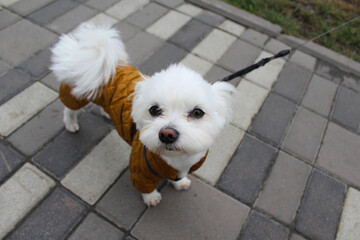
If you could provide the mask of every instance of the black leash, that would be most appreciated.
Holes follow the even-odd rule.
[[[360,19],[360,16],[357,16],[349,21],[342,24],[332,29],[304,42],[304,43],[300,44],[295,47],[291,49],[283,50],[271,57],[261,59],[261,60],[256,63],[238,71],[230,75],[229,75],[222,79],[221,79],[217,81],[222,81],[227,82],[237,77],[240,77],[258,68],[263,66],[274,59],[286,56],[300,47],[306,44],[311,41],[313,41],[325,35],[343,27],[359,19]]]
[[[260,61],[243,69],[228,76],[218,81],[224,81],[226,82],[238,77],[242,76],[258,68],[263,66],[272,60],[277,59],[275,58],[283,57],[289,54],[290,54],[291,50],[289,49],[285,50],[283,50],[271,57],[261,59]]]

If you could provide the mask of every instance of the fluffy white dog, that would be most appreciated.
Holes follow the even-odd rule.
[[[191,183],[186,174],[199,168],[204,161],[209,148],[231,117],[231,95],[235,88],[231,84],[223,82],[217,82],[212,85],[203,79],[201,75],[190,69],[180,64],[171,65],[165,70],[159,72],[150,77],[145,76],[128,64],[128,56],[117,31],[105,26],[97,26],[87,23],[81,25],[74,33],[61,36],[59,41],[52,49],[52,69],[61,84],[59,92],[60,98],[66,107],[64,111],[64,122],[67,130],[74,132],[79,130],[76,111],[90,102],[97,104],[103,107],[105,114],[111,118],[120,136],[132,146],[132,151],[129,164],[130,175],[132,183],[142,194],[144,202],[149,206],[155,206],[161,201],[161,195],[155,188],[162,179],[169,179],[177,190],[188,189]]]

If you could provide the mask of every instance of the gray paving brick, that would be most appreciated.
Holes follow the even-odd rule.
[[[258,240],[262,239],[271,240],[284,240],[288,239],[289,230],[278,223],[255,211],[252,211],[248,219],[246,224],[242,230],[240,236],[239,240],[253,240],[258,239]]]
[[[235,72],[243,68],[248,66],[253,63],[259,55],[261,51],[261,49],[254,46],[241,40],[236,40],[233,44],[218,62],[221,65],[225,67],[233,72]]]
[[[290,240],[306,240],[306,239],[299,235],[295,233],[294,233],[292,234],[291,235]]]
[[[155,52],[162,46],[164,42],[159,38],[153,35],[146,32],[139,32],[131,39],[132,40],[127,42],[127,51],[130,57],[130,61],[134,66],[138,66],[142,63],[144,62]]]
[[[231,74],[232,73],[218,66],[214,65],[208,72],[205,76],[205,79],[211,83],[221,79]],[[237,79],[233,79],[230,83],[234,85],[235,87],[240,82],[240,78],[235,78]]]
[[[124,21],[122,21],[112,26],[120,32],[121,39],[126,43],[127,42],[135,36],[135,34],[136,34],[141,31],[141,29],[130,24]],[[127,49],[127,44],[125,44],[125,45]],[[130,59],[132,59],[132,56],[130,56]]]
[[[230,239],[236,239],[245,220],[249,212],[249,208],[195,178],[191,177],[192,185],[188,191],[177,191],[168,185],[162,192],[163,198],[159,205],[154,208],[149,208],[142,217],[131,232],[134,237],[141,239]]]
[[[360,136],[352,133],[337,125],[330,122],[326,133],[323,142],[323,144],[320,150],[319,155],[317,162],[317,165],[328,170],[345,179],[355,185],[359,187],[360,185],[360,174],[359,176],[360,168],[359,162],[360,150]]]
[[[54,0],[23,0],[19,1],[9,7],[11,10],[21,15],[21,16],[25,16],[39,9],[53,1]]]
[[[159,3],[165,6],[172,8],[174,8],[182,4],[183,2],[184,4],[184,0],[170,0],[172,1],[166,0],[155,0],[155,2]]]
[[[179,46],[184,48],[189,51],[191,51],[201,40],[205,38],[205,37],[212,29],[211,27],[205,24],[194,19],[193,19],[189,22],[179,30],[171,37],[169,41]]]
[[[33,82],[31,76],[24,72],[17,69],[13,69],[9,71],[6,74],[1,77],[0,76],[0,81],[2,86],[0,89],[0,104],[4,103],[5,102],[27,87]]]
[[[359,129],[360,121],[360,94],[352,90],[342,86],[340,86],[336,98],[333,109],[333,114],[332,112],[331,120],[344,126],[354,132],[357,133]]]
[[[320,114],[325,117],[328,117],[333,103],[338,85],[331,81],[326,80],[318,75],[314,74],[308,87],[301,104],[305,107],[310,109]]]
[[[274,216],[277,219],[289,225],[293,222],[305,188],[308,177],[310,175],[311,167],[281,151],[272,169],[270,174],[265,183],[263,189],[260,193],[255,203],[255,206]]]
[[[341,213],[346,189],[346,185],[317,170],[314,170],[311,176],[296,219],[295,229],[310,239],[322,239],[326,240],[335,239],[336,230],[339,223]]]
[[[100,239],[113,240],[118,240],[123,238],[124,234],[124,233],[99,217],[94,214],[95,213],[90,213],[84,220],[81,224],[75,231],[73,235],[68,239],[71,240],[96,240]]]
[[[269,37],[266,35],[254,30],[250,28],[246,30],[245,31],[245,32],[241,34],[240,39],[244,40],[252,44],[262,48]]]
[[[100,11],[103,11],[109,8],[113,5],[119,1],[120,0],[104,0],[100,1],[96,0],[89,0],[85,2],[85,4]]]
[[[319,149],[323,134],[327,123],[326,119],[308,110],[303,108],[299,108],[294,120],[287,134],[283,143],[282,147],[290,152],[311,163],[314,163],[317,153]]]
[[[304,67],[309,70],[312,71],[314,70],[316,63],[316,58],[313,57],[298,50],[290,56],[290,61],[296,63],[301,66]]]
[[[322,61],[318,61],[317,65],[314,72],[321,76],[336,83],[340,83],[341,79],[341,73],[338,69],[333,66],[326,63]]]
[[[0,30],[8,26],[21,19],[19,16],[11,12],[6,9],[1,9],[0,12]]]
[[[77,2],[69,0],[57,0],[36,11],[27,16],[28,19],[36,23],[41,25],[45,25],[51,22],[60,16],[64,14],[70,10],[76,7],[78,4]]]
[[[88,113],[80,115],[79,121],[80,129],[78,133],[70,133],[65,130],[56,138],[35,155],[32,160],[44,168],[48,172],[56,178],[61,179],[69,170],[72,167],[96,144],[105,136],[109,133],[111,127],[103,122],[102,120]]]
[[[283,50],[289,49],[291,48],[287,45],[277,40],[278,39],[271,38],[265,45],[264,50],[265,50],[274,54],[275,54]],[[286,58],[288,58],[287,56]]]
[[[254,201],[257,193],[268,169],[275,156],[276,149],[260,141],[256,138],[246,135],[246,136],[238,149],[235,153],[231,161],[225,170],[217,184],[220,189],[234,196],[243,202],[251,205]]]
[[[132,236],[127,236],[126,235],[125,240],[137,240]]]
[[[40,50],[48,46],[56,39],[56,35],[24,19],[0,31],[0,39],[3,39],[0,43],[0,58],[9,63],[16,66],[22,62],[27,59]]]
[[[283,97],[273,93],[271,93],[265,101],[262,107],[253,121],[250,128],[250,132],[254,133],[269,141],[278,146],[279,146],[286,131],[292,120],[295,111],[296,105],[292,102]]]
[[[296,102],[296,103],[300,101],[304,93],[311,76],[311,71],[300,66],[296,64],[288,62],[290,63],[286,64],[279,76],[279,77],[274,86],[272,90],[276,92]]]
[[[218,26],[225,18],[222,16],[209,11],[203,10],[205,11],[203,11],[195,17],[197,19],[202,22],[214,27]]]
[[[344,78],[343,85],[348,87],[360,93],[360,78],[353,75],[344,75],[343,78]]]
[[[186,56],[187,52],[180,48],[176,47],[176,46],[166,42],[164,45],[149,58],[142,64],[141,64],[139,68],[141,72],[145,73],[143,74],[151,75],[163,69],[165,69],[171,64],[177,63],[179,62]]]
[[[54,91],[58,92],[60,84],[59,80],[58,82],[55,75],[51,72],[40,80],[43,83],[54,90]]]
[[[49,68],[50,62],[51,52],[49,48],[45,48],[39,52],[34,56],[22,63],[19,67],[23,69],[25,71],[31,74],[34,78],[34,79],[38,79],[40,78],[49,72]]]
[[[81,5],[80,5],[76,7],[67,12],[63,15],[56,19],[52,22],[48,24],[47,25],[48,28],[60,34],[68,32],[76,27],[81,23],[89,19],[97,14],[97,11],[88,7]]]
[[[136,12],[126,19],[126,21],[142,29],[145,29],[155,22],[157,20],[168,12],[168,9],[158,4],[154,3],[150,3],[145,7],[141,10]]]
[[[63,116],[62,112],[64,107],[60,100],[57,100],[44,109],[41,113],[37,115],[24,125],[11,135],[7,140],[13,144],[19,150],[26,155],[32,155],[38,150],[63,129],[63,122],[62,120]]]
[[[0,77],[1,77],[7,73],[11,68],[11,66],[10,66],[4,62],[0,60]]]
[[[25,220],[8,238],[9,240],[14,239],[64,239],[79,221],[87,210],[87,207],[73,196],[66,192],[60,188],[56,188]]]
[[[141,195],[132,185],[130,181],[129,173],[127,170],[121,177],[111,188],[104,196],[97,205],[95,210],[100,213],[118,226],[127,230],[129,230],[137,221],[140,216],[146,208],[146,205],[143,203]]]
[[[25,158],[20,154],[13,150],[11,147],[7,146],[0,142],[0,160],[1,158],[0,165],[0,183],[2,183],[5,179],[8,176],[15,170],[20,167],[20,166],[25,160]]]

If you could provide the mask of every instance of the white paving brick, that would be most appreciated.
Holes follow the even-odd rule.
[[[272,85],[276,81],[278,76],[286,62],[282,59],[276,59],[259,68],[252,72],[246,75],[245,78],[266,88],[271,89]],[[256,62],[262,59],[263,58],[265,58],[273,56],[273,55],[263,50],[256,61]]]
[[[149,0],[123,0],[106,10],[106,14],[107,14],[115,18],[120,20],[124,19],[133,13],[140,9],[145,5],[149,3]]]
[[[218,26],[221,29],[228,32],[233,34],[237,36],[239,36],[244,32],[245,28],[245,27],[234,22],[229,20],[225,20],[223,23]]]
[[[336,240],[343,240],[360,239],[360,192],[350,187],[348,190],[339,226],[337,235]]]
[[[112,26],[118,22],[118,20],[117,19],[107,15],[103,13],[100,13],[98,14],[89,20],[87,21],[94,23],[96,25],[107,25]]]
[[[0,106],[0,136],[7,136],[28,120],[32,117],[48,104],[57,98],[58,94],[54,91],[42,84],[37,82],[32,85],[11,99],[7,102]]]
[[[0,0],[0,5],[7,7],[8,7],[19,1],[20,0]]]
[[[238,147],[245,133],[241,130],[229,124],[222,132],[211,147],[208,155],[206,160],[202,166],[194,174],[214,186],[221,174],[226,167],[231,158]]]
[[[23,167],[16,172],[11,178],[0,187],[0,238],[4,237],[38,202],[44,197],[55,184],[54,181],[47,176],[35,167],[29,163],[26,163]]]
[[[68,175],[61,181],[62,184],[91,205],[95,203],[107,189],[116,179],[119,175],[128,165],[131,148],[126,142],[121,139],[116,130],[113,130],[110,134],[103,139]]]
[[[146,31],[157,36],[162,39],[166,40],[170,37],[183,26],[189,21],[190,21],[191,17],[188,16],[178,12],[172,10],[165,15],[150,26]]]
[[[177,8],[177,10],[185,14],[189,15],[193,17],[197,16],[198,14],[202,12],[202,9],[191,4],[185,3],[183,4]]]
[[[262,88],[253,83],[244,79],[238,84],[237,91],[234,95],[233,100],[233,118],[232,123],[238,127],[246,131],[251,123],[252,119],[259,110],[268,95],[269,91]]]
[[[212,68],[213,64],[207,61],[192,54],[188,54],[181,62],[183,64],[188,67],[197,72],[203,76]]]
[[[221,57],[228,49],[236,39],[236,37],[217,29],[215,29],[204,39],[194,48],[192,52],[214,63],[216,63]]]

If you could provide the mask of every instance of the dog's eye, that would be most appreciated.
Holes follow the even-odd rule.
[[[162,114],[162,110],[158,107],[160,106],[155,105],[151,107],[150,106],[149,113],[152,114],[150,115],[154,117],[156,116],[160,116]]]
[[[203,117],[205,113],[200,109],[198,108],[193,109],[190,113],[189,116],[193,118],[199,119]]]

